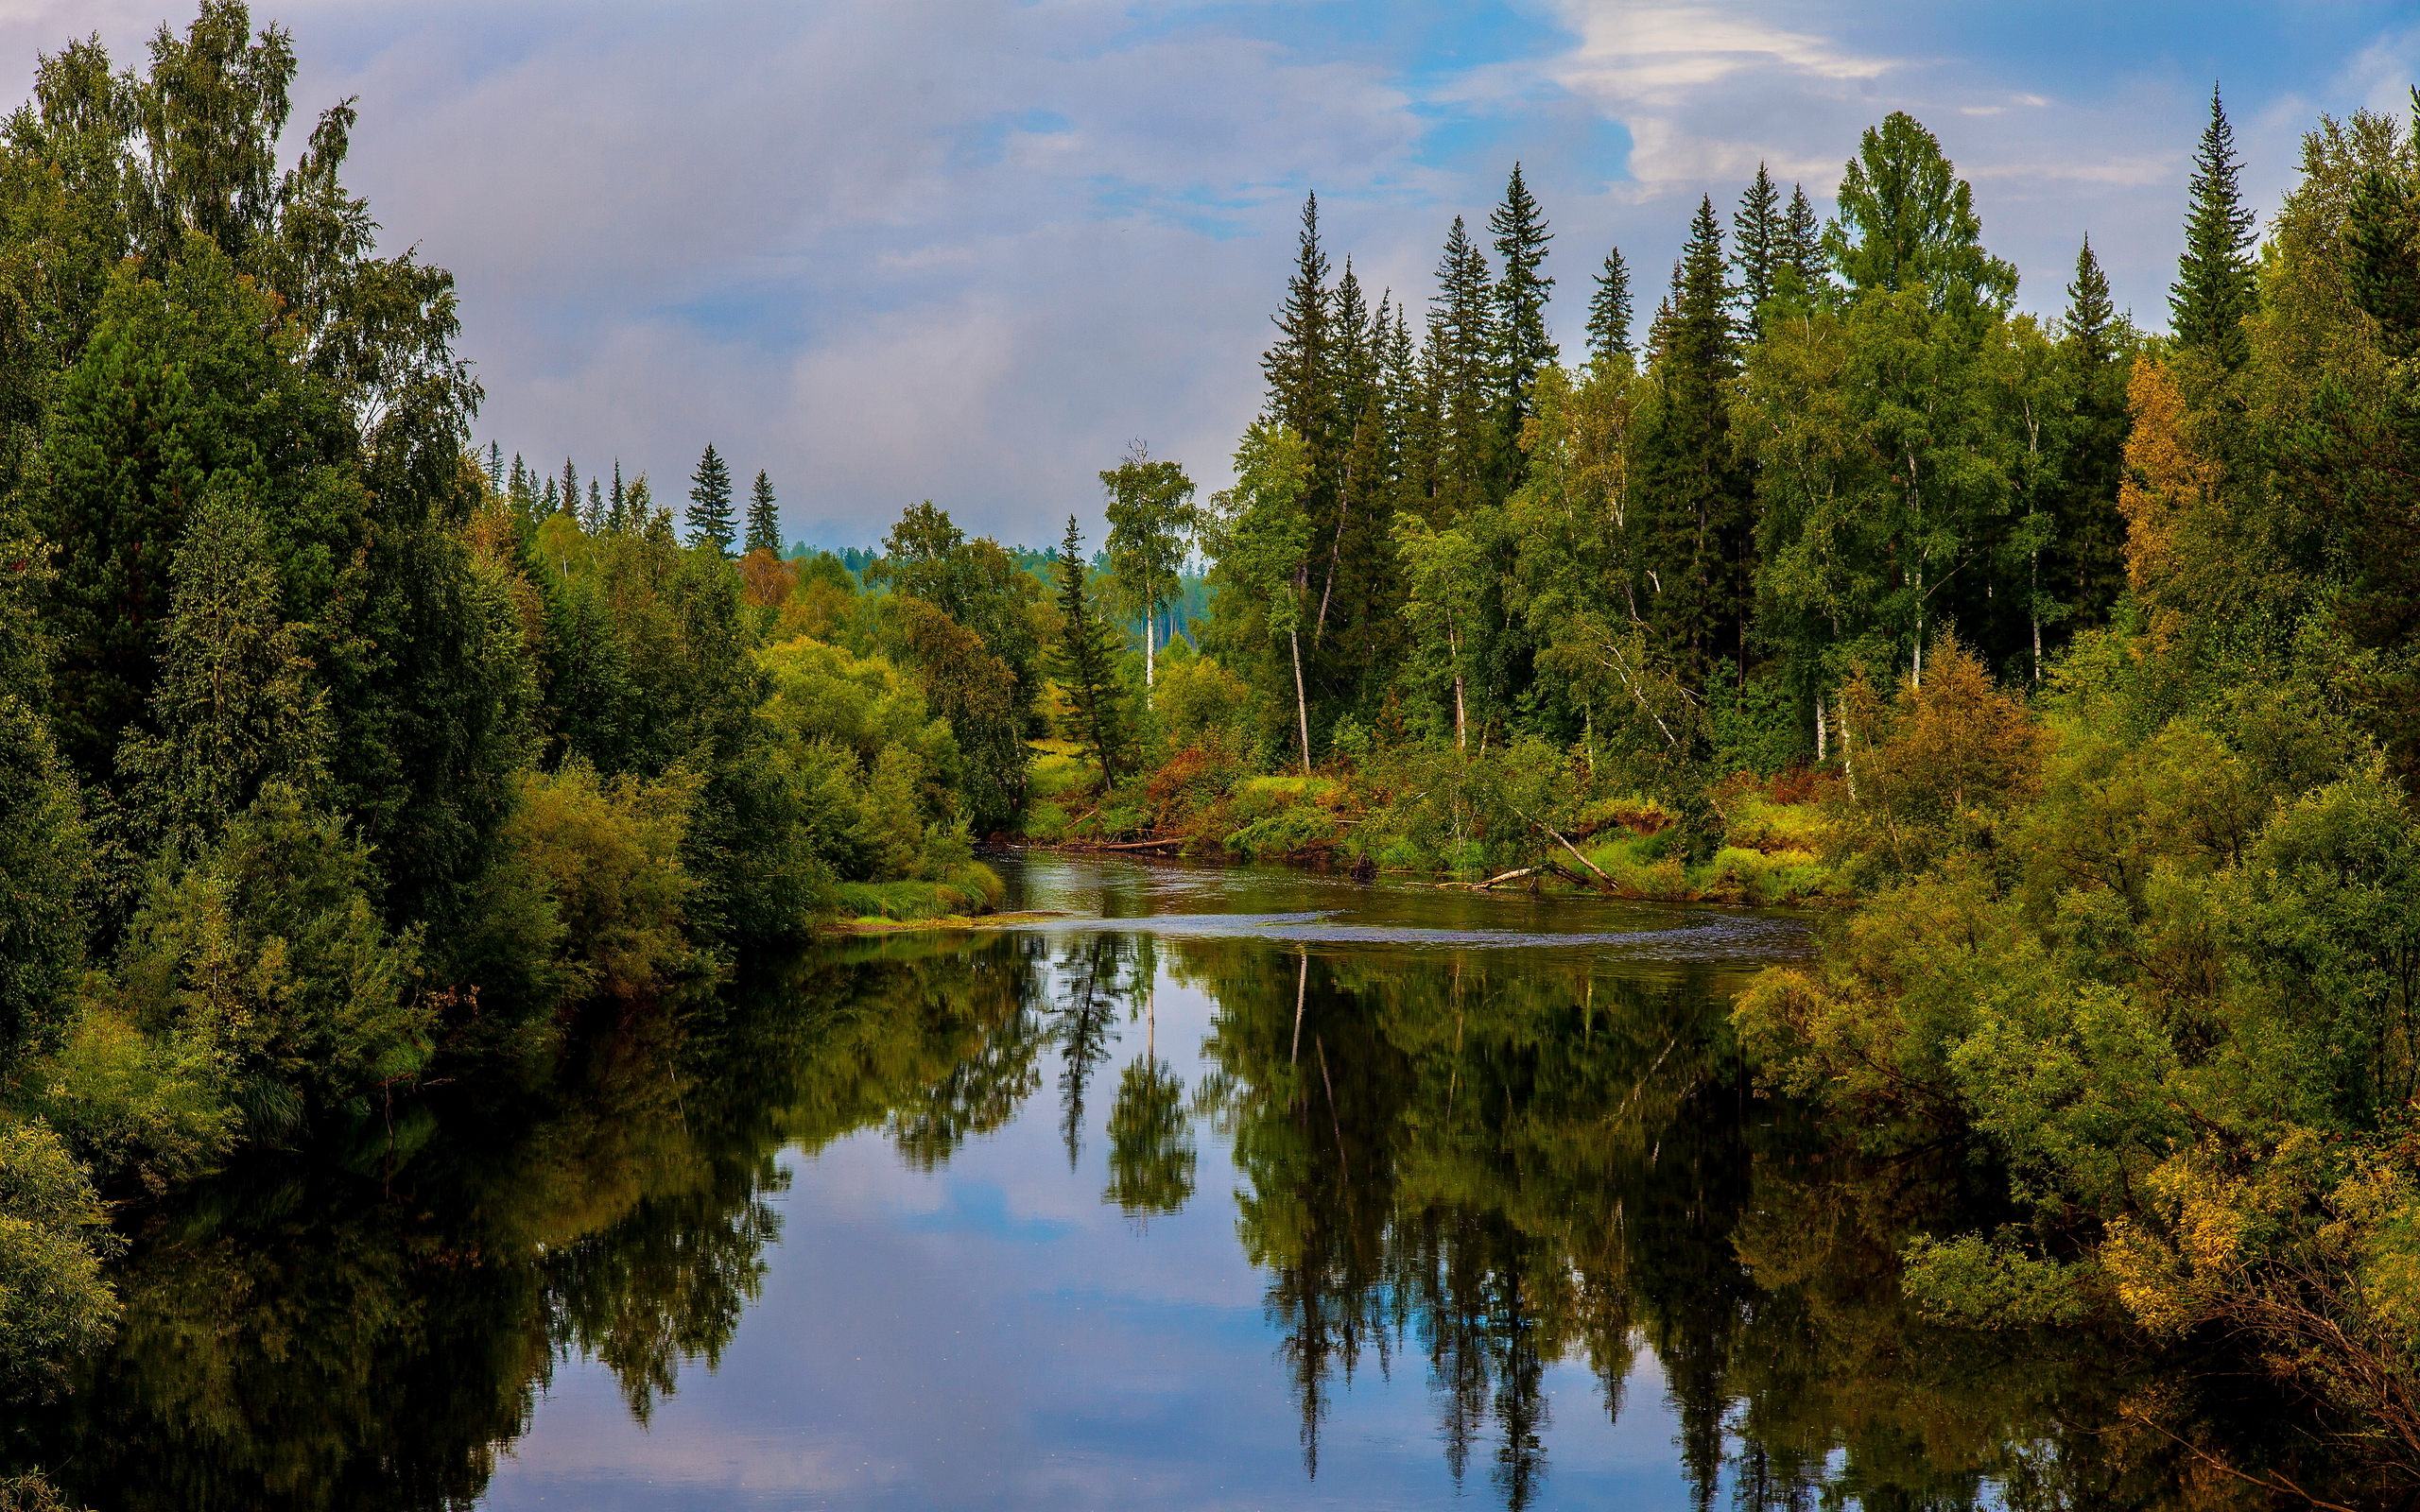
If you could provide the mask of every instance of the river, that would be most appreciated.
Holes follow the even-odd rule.
[[[2175,1473],[2139,1420],[2256,1411],[2205,1393],[2182,1403],[2141,1359],[2085,1336],[1994,1337],[1929,1328],[1897,1298],[1891,1256],[1912,1228],[1968,1201],[1961,1157],[1861,1167],[1750,1084],[1727,1031],[1730,996],[1754,971],[1808,952],[1803,918],[1732,909],[1463,893],[1288,871],[1020,855],[1002,862],[1015,907],[1066,916],[1018,929],[836,940],[678,1011],[598,1011],[569,1063],[512,1086],[446,1086],[306,1150],[264,1155],[142,1215],[117,1271],[128,1312],[116,1349],[66,1401],[19,1417],[8,1448],[96,1508],[576,1508],[1507,1506],[2162,1505]]]

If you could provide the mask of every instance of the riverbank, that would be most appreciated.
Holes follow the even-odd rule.
[[[1097,769],[1063,750],[1045,749],[1034,759],[1020,840],[1054,849],[1219,861],[1275,861],[1375,874],[1420,876],[1488,888],[1509,886],[1644,901],[1776,904],[1845,903],[1854,894],[1829,857],[1838,846],[1831,808],[1837,778],[1801,769],[1768,779],[1739,776],[1670,798],[1600,782],[1588,757],[1527,742],[1508,752],[1383,751],[1361,761],[1335,759],[1308,775],[1258,772],[1218,742],[1188,746],[1157,767],[1103,787]]]

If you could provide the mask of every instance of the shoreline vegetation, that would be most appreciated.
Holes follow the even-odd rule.
[[[64,1393],[120,1316],[111,1272],[130,1216],[231,1160],[369,1124],[439,1081],[545,1075],[596,1016],[661,1013],[818,931],[994,927],[1005,892],[978,840],[1260,860],[1654,899],[1828,905],[1818,960],[1761,975],[1730,1022],[1766,1093],[1809,1110],[1846,1160],[1957,1160],[1975,1194],[1915,1225],[1892,1280],[1928,1320],[1980,1331],[2086,1329],[2242,1351],[2386,1486],[2420,1480],[2420,156],[2411,123],[2366,112],[2316,125],[2295,186],[2256,240],[2220,99],[2200,145],[2168,335],[2116,313],[2088,242],[2055,318],[2026,313],[1939,141],[1903,113],[1863,134],[1828,222],[1760,169],[1727,223],[1703,199],[1668,290],[1635,342],[1628,264],[1590,251],[1584,351],[1549,339],[1549,223],[1515,168],[1483,229],[1453,219],[1424,318],[1330,262],[1312,198],[1231,488],[1202,501],[1183,467],[1140,446],[1101,472],[1109,533],[1041,553],[968,536],[930,501],[907,507],[871,560],[782,551],[775,484],[704,448],[676,517],[645,472],[541,470],[473,438],[482,392],[461,357],[451,275],[377,247],[369,207],[341,185],[354,107],[329,107],[281,172],[293,41],[224,0],[124,73],[91,42],[46,56],[0,147],[0,1373],[14,1395]]]

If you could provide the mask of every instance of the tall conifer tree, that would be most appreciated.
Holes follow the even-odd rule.
[[[1651,571],[1649,621],[1667,648],[1697,682],[1713,681],[1719,662],[1729,660],[1733,676],[1744,677],[1753,520],[1747,485],[1732,455],[1727,384],[1737,369],[1737,350],[1719,219],[1708,197],[1702,199],[1660,322],[1663,341],[1655,360],[1662,407],[1641,448],[1649,497],[1652,502],[1646,553]]]
[[[761,469],[752,486],[751,500],[747,515],[746,551],[765,550],[779,556],[781,549],[777,505],[773,489],[767,472]]]
[[[1765,163],[1760,162],[1754,179],[1744,193],[1734,217],[1734,265],[1738,272],[1740,303],[1750,330],[1756,329],[1757,311],[1776,293],[1776,273],[1789,252],[1787,225],[1777,191]]]
[[[1431,302],[1424,358],[1434,395],[1439,433],[1436,438],[1436,496],[1449,512],[1492,501],[1501,438],[1498,423],[1501,386],[1494,284],[1483,250],[1470,238],[1464,219],[1457,215],[1451,225],[1438,269],[1439,289]]]
[[[1120,690],[1115,669],[1117,633],[1097,605],[1086,580],[1087,565],[1076,519],[1071,514],[1055,567],[1062,634],[1058,656],[1060,680],[1073,708],[1074,728],[1070,732],[1080,745],[1090,747],[1101,768],[1104,785],[1114,784],[1123,765],[1123,730]]]
[[[2255,305],[2256,286],[2251,259],[2254,214],[2241,203],[2238,177],[2240,167],[2218,88],[2214,83],[2209,119],[2195,156],[2185,249],[2169,301],[2173,332],[2180,346],[2208,352],[2230,369],[2240,367],[2249,353],[2241,323]]]
[[[1776,275],[1794,279],[1801,296],[1810,296],[1820,290],[1827,282],[1828,265],[1822,244],[1822,225],[1802,185],[1795,183],[1783,223],[1783,254]]]
[[[1491,214],[1489,225],[1502,266],[1494,290],[1501,377],[1507,411],[1502,432],[1507,442],[1516,440],[1523,421],[1531,411],[1537,372],[1556,360],[1558,352],[1547,331],[1544,313],[1555,281],[1540,272],[1552,234],[1516,163],[1512,168],[1503,202]]]
[[[2069,428],[2062,465],[2060,517],[2048,562],[2056,578],[2048,589],[2062,596],[2072,626],[2084,628],[2102,623],[2125,586],[2124,521],[2117,506],[2129,422],[2126,405],[2127,328],[2114,309],[2108,283],[2086,236],[2080,249],[2060,331],[2059,353],[2066,390]]]
[[[735,538],[732,485],[727,466],[709,441],[691,478],[690,506],[686,515],[691,545],[710,541],[726,556]]]
[[[1632,352],[1630,332],[1633,305],[1628,270],[1618,248],[1610,249],[1595,281],[1586,328],[1592,360],[1609,365],[1616,353],[1626,356]]]
[[[1307,197],[1302,215],[1296,261],[1280,312],[1272,318],[1280,337],[1263,355],[1262,366],[1267,385],[1264,417],[1302,437],[1316,457],[1323,454],[1331,428],[1329,407],[1333,396],[1334,292],[1327,287],[1328,263],[1320,242],[1316,194]]]
[[[613,467],[613,478],[610,495],[609,528],[615,531],[623,531],[631,527],[627,502],[627,494],[618,460],[615,456]]]
[[[563,510],[579,519],[582,498],[578,473],[571,460],[567,455],[562,471],[560,497]],[[582,529],[594,534],[597,523],[585,519],[581,519]]]

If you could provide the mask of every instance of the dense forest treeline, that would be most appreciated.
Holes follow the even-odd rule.
[[[0,1349],[18,1390],[56,1387],[117,1318],[106,1198],[156,1196],[250,1144],[292,1143],[379,1117],[432,1081],[576,1049],[585,1003],[639,1004],[839,915],[971,910],[999,895],[973,847],[989,835],[1301,856],[1526,885],[1753,901],[1854,896],[1819,963],[1762,978],[1735,1017],[1767,1079],[1829,1111],[1857,1160],[1961,1159],[1997,1225],[1909,1243],[1905,1297],[1935,1324],[2008,1330],[2098,1324],[2193,1340],[2246,1330],[2388,1469],[2420,1464],[2420,1426],[2402,1387],[2420,1360],[2420,1151],[2409,1140],[2419,1009],[2420,497],[2420,144],[2404,123],[2362,112],[2310,133],[2299,182],[2256,245],[2222,108],[2212,96],[2166,336],[2119,316],[2087,242],[2055,320],[2027,315],[1939,141],[1903,113],[1864,133],[1827,221],[1760,171],[1726,222],[1709,197],[1643,330],[1618,251],[1589,267],[1585,352],[1548,339],[1550,224],[1515,168],[1483,231],[1454,219],[1424,314],[1333,265],[1309,201],[1253,421],[1217,497],[1140,445],[1103,472],[1108,534],[1039,553],[970,537],[929,501],[907,508],[872,559],[783,555],[769,476],[738,506],[729,463],[710,446],[689,481],[683,533],[647,478],[544,475],[470,439],[478,404],[444,270],[378,251],[368,207],[341,185],[353,106],[330,107],[283,172],[291,39],[215,0],[126,73],[89,42],[46,58],[0,155]]]

